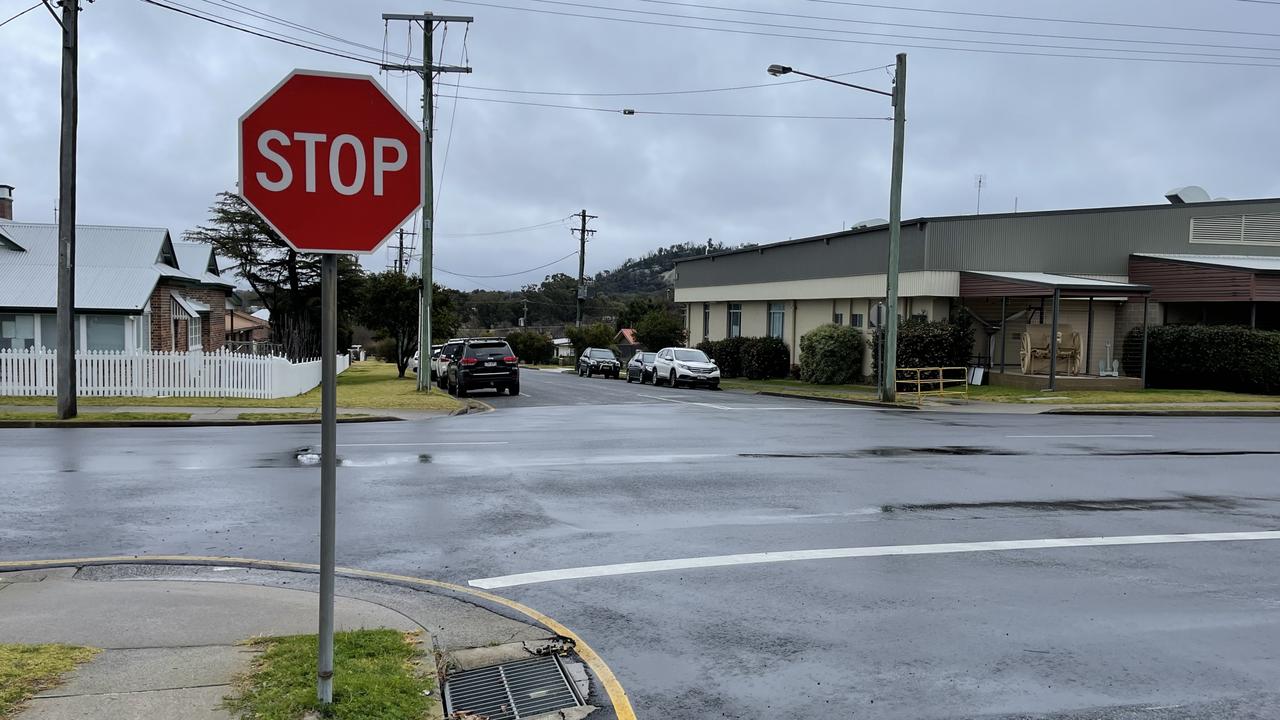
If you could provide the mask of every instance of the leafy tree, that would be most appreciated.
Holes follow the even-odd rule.
[[[672,308],[666,303],[654,297],[646,296],[640,296],[627,300],[623,309],[618,313],[617,329],[628,328],[637,328],[642,318],[654,311],[665,312],[670,312]]]
[[[270,311],[273,341],[283,344],[286,355],[294,359],[319,356],[320,350],[320,255],[294,251],[238,194],[221,191],[210,209],[209,224],[187,232],[186,240],[210,243],[219,257],[230,260],[237,274],[246,281],[265,307]],[[357,261],[348,256],[338,256],[338,300],[340,335],[349,338],[350,308],[357,306],[363,272]],[[340,337],[339,347],[345,344]]]
[[[399,377],[404,377],[409,360],[418,348],[419,326],[419,306],[421,283],[419,278],[405,276],[393,269],[367,276],[358,310],[358,319],[374,333],[375,340],[387,341],[387,345],[392,351],[386,359],[396,364]]]
[[[656,351],[666,347],[683,345],[686,335],[683,320],[677,315],[659,309],[651,311],[642,317],[635,326],[637,340],[642,347],[650,351]]]
[[[516,356],[523,362],[534,364],[549,363],[554,357],[555,347],[551,337],[539,332],[519,330],[507,333],[506,338]]]
[[[841,384],[853,382],[860,376],[866,342],[859,330],[847,326],[823,325],[804,335],[800,342],[800,377],[802,381],[819,384]]]
[[[466,293],[450,288],[445,288],[433,283],[432,308],[432,329],[433,343],[440,344],[450,338],[455,337],[462,324],[463,306],[466,301]],[[418,313],[415,309],[415,319]],[[419,287],[421,282],[417,280]]]
[[[614,348],[613,340],[616,334],[612,326],[605,323],[596,323],[579,327],[573,326],[566,328],[566,336],[573,345],[575,356],[580,356],[587,347]]]

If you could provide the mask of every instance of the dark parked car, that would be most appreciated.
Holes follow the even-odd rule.
[[[468,339],[461,342],[460,351],[456,351],[456,359],[450,361],[446,372],[449,393],[464,398],[471,390],[492,388],[501,393],[504,389],[512,396],[520,393],[518,360],[506,341],[500,338],[482,339]]]
[[[652,352],[637,352],[628,363],[627,370],[627,382],[639,381],[642,385],[646,382],[653,382],[656,353]]]
[[[601,374],[616,379],[620,376],[621,364],[617,357],[612,350],[603,348],[586,348],[580,357],[577,364],[577,371],[580,376],[590,377],[594,374]]]

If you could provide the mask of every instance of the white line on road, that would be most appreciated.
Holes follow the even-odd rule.
[[[736,408],[710,403],[689,401],[666,397],[641,394],[637,393],[637,396],[659,400],[673,403],[697,406],[705,407],[720,410],[732,410]]]
[[[1030,438],[1039,439],[1072,438],[1078,439],[1087,438],[1154,438],[1153,434],[1047,434],[1043,435],[1006,435],[1005,438]]]
[[[1257,531],[1251,532],[1207,533],[1042,539],[840,548],[752,553],[602,565],[525,573],[471,580],[469,584],[475,587],[490,589],[574,579],[677,570],[808,560],[909,555],[921,555],[1079,547],[1167,544],[1280,539],[1280,531]]]
[[[510,443],[507,441],[476,441],[464,442],[460,441],[458,442],[415,442],[393,443],[363,443],[339,444],[338,447],[367,447],[390,446],[464,446],[487,445],[505,445]]]
[[[523,397],[532,397],[526,393],[521,392],[521,393],[518,394]]]

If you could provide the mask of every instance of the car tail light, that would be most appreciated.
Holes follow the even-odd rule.
[[[463,366],[469,366],[474,365],[478,362],[477,358],[473,357],[463,357],[460,361]]]
[[[513,364],[518,363],[518,359],[515,355],[511,355],[503,357],[503,363]]]

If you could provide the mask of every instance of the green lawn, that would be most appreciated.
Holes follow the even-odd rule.
[[[335,633],[334,704],[324,713],[315,697],[317,637],[313,635],[261,638],[251,643],[264,651],[250,672],[237,682],[236,695],[225,700],[227,708],[245,718],[260,720],[301,720],[313,712],[325,717],[354,720],[422,720],[437,703],[424,692],[435,689],[435,683],[421,665],[426,660],[413,642],[416,636],[385,629]]]
[[[774,392],[792,394],[800,396],[823,397],[846,399],[869,400],[876,400],[876,388],[871,385],[848,384],[844,385],[818,385],[790,379],[750,380],[739,378],[730,378],[721,380],[721,387],[728,390],[742,390],[754,392]]]
[[[384,409],[442,410],[449,411],[459,408],[461,404],[446,393],[433,387],[430,392],[421,393],[416,390],[416,377],[411,373],[398,379],[396,365],[375,361],[355,362],[337,378],[337,401],[339,406]],[[80,405],[128,405],[210,407],[301,407],[318,408],[320,403],[320,388],[299,396],[273,399],[176,397],[149,398],[135,397],[85,397],[78,400]],[[56,399],[49,397],[0,397],[0,405],[53,405]]]
[[[23,703],[39,692],[57,686],[61,681],[62,676],[79,665],[90,660],[98,653],[99,649],[56,644],[0,644],[0,719],[9,718],[16,714]]]
[[[1158,389],[1136,390],[1096,390],[1044,391],[992,386],[971,386],[969,396],[971,400],[1018,403],[1027,402],[1027,398],[1066,398],[1044,402],[1067,404],[1090,404],[1195,403],[1245,402],[1280,402],[1277,396],[1244,394],[1210,390],[1176,390]]]
[[[190,413],[162,412],[108,412],[94,413],[79,413],[76,418],[62,422],[72,423],[106,421],[185,421],[190,419]],[[11,412],[5,411],[0,413],[0,421],[53,421],[57,420],[55,412]]]

